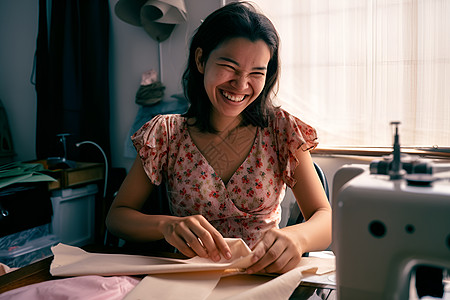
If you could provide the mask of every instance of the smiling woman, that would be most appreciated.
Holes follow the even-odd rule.
[[[132,139],[138,153],[135,162],[112,204],[107,220],[108,229],[122,239],[140,242],[165,240],[189,258],[196,255],[218,261],[223,257],[229,260],[232,254],[224,239],[228,237],[241,238],[255,252],[248,273],[267,272],[284,273],[298,265],[303,253],[326,248],[331,240],[331,209],[324,190],[315,170],[309,151],[317,146],[316,130],[271,102],[273,89],[278,79],[278,56],[279,38],[273,24],[250,4],[237,2],[220,8],[205,19],[192,38],[187,67],[183,77],[184,92],[191,104],[186,114],[159,115],[148,122],[133,135]],[[306,221],[280,229],[281,203],[287,186],[291,187]],[[141,210],[154,186],[166,184],[172,215],[147,215]]]

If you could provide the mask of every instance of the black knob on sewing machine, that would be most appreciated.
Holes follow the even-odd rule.
[[[432,174],[433,172],[432,164],[428,162],[413,161],[411,162],[402,162],[402,166],[403,170],[405,170],[407,174]],[[370,163],[370,173],[373,174],[388,175],[390,170],[392,170],[392,166],[393,162],[392,159],[387,159],[385,160],[375,160]]]

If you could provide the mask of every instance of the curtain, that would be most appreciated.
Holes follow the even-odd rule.
[[[282,65],[278,101],[286,109],[317,128],[322,145],[361,146],[391,146],[393,131],[390,125],[390,121],[400,121],[400,141],[403,146],[450,146],[450,0],[291,0],[254,0],[264,13],[273,21],[281,37],[281,55]]]
[[[109,42],[109,4],[107,0],[84,1],[80,0],[59,0],[55,1],[39,0],[39,25],[37,41],[36,60],[37,125],[36,134],[36,154],[38,159],[62,155],[62,148],[57,134],[68,133],[67,142],[67,155],[69,159],[80,161],[93,161],[104,162],[103,157],[97,149],[76,149],[73,144],[87,140],[93,141],[102,147],[108,157],[110,157],[109,118],[108,50]],[[51,18],[46,14],[51,10]]]

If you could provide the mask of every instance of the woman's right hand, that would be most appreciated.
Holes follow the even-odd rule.
[[[168,217],[161,225],[161,231],[164,236],[165,240],[179,250],[183,254],[189,257],[193,257],[197,255],[205,258],[209,258],[216,262],[221,259],[221,255],[227,259],[231,259],[231,251],[221,234],[201,215],[192,215],[194,216],[180,217]]]
[[[125,240],[137,242],[144,242],[153,241],[165,238],[167,242],[177,248],[180,252],[189,257],[198,256],[212,259],[214,261],[219,261],[221,256],[227,259],[231,259],[231,252],[223,237],[203,216],[199,215],[181,217],[162,215],[150,215],[144,214],[140,211],[144,205],[153,189],[153,185],[144,170],[140,157],[137,156],[133,165],[121,186],[117,195],[111,206],[106,222],[109,230],[115,235]]]

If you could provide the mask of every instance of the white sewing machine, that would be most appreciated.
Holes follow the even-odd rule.
[[[411,277],[417,266],[430,266],[450,270],[450,181],[439,177],[439,173],[427,174],[404,174],[400,160],[399,146],[394,145],[394,160],[387,175],[380,175],[374,170],[377,164],[371,165],[371,171],[367,168],[354,169],[358,175],[343,185],[333,202],[333,247],[336,257],[336,272],[338,299],[348,300],[359,299],[369,300],[392,299],[398,300],[409,299]],[[396,140],[398,145],[398,137],[396,133]]]

